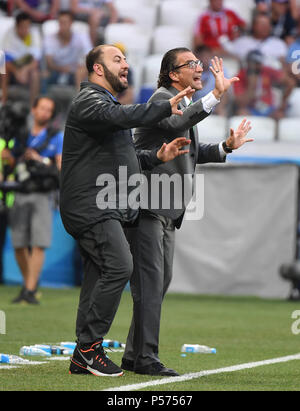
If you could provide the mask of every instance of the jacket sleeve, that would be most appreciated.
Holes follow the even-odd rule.
[[[226,156],[221,156],[219,148],[219,144],[213,144],[199,143],[198,152],[197,163],[199,164],[210,163],[212,162],[217,163],[221,163],[226,161]]]
[[[159,121],[165,117],[170,116],[172,112],[169,101],[158,101],[153,103],[129,105],[121,105],[113,101],[107,96],[94,90],[90,90],[79,94],[71,108],[71,112],[77,124],[80,123],[82,127],[88,131],[97,128],[98,132],[100,130],[114,131],[122,129],[128,129],[143,126],[149,126]]]
[[[162,119],[157,125],[158,127],[163,129],[167,131],[183,133],[210,115],[203,108],[200,98],[198,101],[194,102],[191,106],[187,107],[183,110],[183,116],[172,115],[167,118]],[[169,93],[161,91],[153,95],[149,101],[152,102],[164,100],[172,98],[174,96]]]
[[[150,170],[157,166],[161,164],[163,164],[163,162],[157,158],[157,149],[153,149],[155,150],[136,150],[137,155],[139,159],[142,170]]]

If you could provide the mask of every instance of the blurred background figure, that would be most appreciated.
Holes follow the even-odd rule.
[[[14,0],[15,8],[19,11],[25,12],[30,16],[31,20],[35,23],[42,23],[47,20],[56,18],[60,5],[60,0]]]
[[[299,16],[297,23],[297,25],[295,35],[295,40],[290,46],[287,54],[286,61],[288,65],[289,72],[295,79],[297,88],[298,87],[300,87],[300,18]]]
[[[14,171],[15,161],[11,154],[16,140],[23,141],[27,131],[27,120],[29,112],[29,108],[27,103],[21,101],[19,102],[10,102],[0,107],[0,284],[3,280],[4,263],[3,265],[3,252],[9,224],[9,211],[13,205],[14,201],[14,195],[15,175]]]
[[[100,29],[106,27],[109,23],[124,22],[133,22],[132,19],[127,18],[119,16],[119,13],[112,0],[71,0],[70,4],[71,6],[71,10],[74,14],[76,19],[79,20],[88,22],[90,28],[90,32],[91,40],[94,45],[100,44],[103,40],[103,34]]]
[[[203,71],[201,77],[201,81],[203,86],[201,90],[196,91],[193,96],[193,101],[197,101],[205,96],[214,89],[215,85],[215,79],[213,73],[209,69],[210,64],[212,59],[214,55],[211,48],[204,46],[197,48],[196,56],[203,64]],[[228,116],[228,110],[229,96],[227,92],[223,96],[219,104],[213,109],[213,113],[219,115],[224,116]],[[225,67],[224,70],[224,74],[226,78],[229,78],[229,74],[227,72]]]
[[[30,92],[30,103],[32,103],[38,94],[40,86],[40,72],[39,63],[42,57],[41,40],[38,31],[32,29],[30,16],[23,12],[16,16],[15,26],[8,30],[5,35],[3,41],[3,47],[6,59],[6,75],[2,76],[2,102],[5,103],[8,96],[8,87],[13,84],[17,84],[29,88]]]
[[[52,192],[57,186],[55,180],[50,177],[54,166],[56,170],[60,170],[63,139],[63,132],[50,126],[55,112],[55,102],[48,97],[40,97],[35,100],[31,111],[32,117],[32,126],[25,141],[17,140],[11,153],[11,157],[15,162],[17,179],[22,184],[22,190],[15,193],[14,204],[9,213],[12,243],[15,251],[15,256],[23,278],[23,286],[19,294],[12,302],[17,303],[25,302],[31,304],[38,304],[37,293],[37,288],[45,257],[45,249],[50,247],[51,243],[52,223]]]
[[[266,14],[258,14],[253,17],[251,33],[242,36],[231,42],[225,35],[221,40],[223,46],[227,51],[229,53],[238,58],[241,62],[245,61],[249,52],[255,50],[260,50],[264,57],[264,64],[280,67],[281,64],[285,62],[287,51],[287,44],[281,39],[272,35],[272,31],[271,18]]]
[[[220,55],[226,52],[219,41],[219,36],[226,35],[230,40],[234,40],[246,26],[245,22],[235,11],[225,8],[223,4],[223,0],[209,0],[209,7],[207,11],[201,14],[196,25],[194,36],[194,49],[197,50],[197,48],[203,45],[212,48],[213,53]]]
[[[85,56],[90,50],[92,46],[89,36],[82,33],[72,31],[73,15],[70,11],[60,11],[58,18],[58,32],[48,37],[44,38],[44,51],[46,63],[46,72],[43,81],[43,93],[47,93],[48,86],[55,84],[68,85],[72,85],[79,89],[80,82],[86,78],[87,74],[85,66]]]
[[[272,0],[271,5],[271,13],[272,33],[273,35],[282,39],[288,44],[293,43],[295,33],[296,25],[296,20],[293,15],[291,8],[290,0]]]
[[[4,283],[3,282],[3,253],[6,237],[8,226],[8,212],[9,208],[13,205],[14,197],[13,193],[4,191],[0,189],[0,284]],[[9,150],[13,148],[14,143],[12,139],[5,139],[0,136],[0,184],[6,181],[13,179],[12,171],[13,165],[9,154]]]
[[[262,53],[258,50],[253,50],[247,56],[246,65],[238,74],[240,81],[234,84],[235,101],[237,108],[237,115],[244,115],[267,116],[279,119],[284,116],[287,105],[287,100],[293,89],[295,84],[294,80],[283,70],[277,70],[264,65],[264,59]],[[282,90],[282,96],[280,102],[276,101],[273,89],[274,85],[278,87]]]
[[[297,20],[298,14],[299,16],[298,5],[297,0],[255,0],[255,5],[254,12],[265,13],[269,13],[271,14],[273,3],[287,3],[288,5],[289,10],[293,19]]]

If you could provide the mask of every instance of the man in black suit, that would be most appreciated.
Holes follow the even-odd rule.
[[[210,68],[215,78],[215,90],[191,105],[191,95],[184,98],[179,105],[184,114],[180,117],[172,116],[157,122],[156,126],[137,128],[134,138],[137,149],[153,149],[159,147],[162,143],[171,141],[180,135],[190,138],[191,142],[189,154],[177,158],[167,164],[157,166],[146,174],[149,192],[145,198],[150,199],[150,203],[143,206],[138,227],[126,230],[133,256],[134,270],[130,282],[134,305],[132,321],[122,361],[122,368],[141,374],[163,376],[177,376],[177,372],[164,366],[159,360],[158,353],[161,305],[171,280],[174,248],[175,227],[180,228],[187,204],[193,194],[193,183],[196,164],[211,162],[225,162],[227,153],[252,140],[245,138],[250,128],[250,123],[244,120],[235,132],[231,129],[229,138],[219,144],[199,144],[196,124],[206,118],[223,95],[238,78],[227,79],[224,76],[222,59],[215,57]],[[162,61],[158,84],[158,88],[148,102],[169,99],[188,86],[198,90],[202,88],[201,78],[202,64],[188,48],[177,48],[167,52]],[[177,183],[183,185],[177,190],[153,191],[151,178],[158,176],[180,177]],[[169,207],[164,207],[161,200],[166,194],[170,196]]]

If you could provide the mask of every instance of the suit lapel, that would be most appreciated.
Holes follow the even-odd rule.
[[[175,96],[180,92],[177,89],[171,86],[172,87],[168,88],[169,92],[174,96]],[[185,109],[187,107],[185,99],[183,98],[179,104],[179,109]]]
[[[197,159],[198,153],[199,144],[198,137],[198,132],[197,125],[196,125],[191,129],[190,130],[189,135],[193,143],[192,143],[194,147],[193,148],[195,151],[195,155]],[[183,98],[179,104],[179,109],[183,110],[187,108],[187,105],[185,99]],[[171,87],[168,88],[168,91],[174,96],[176,96],[179,92],[177,89],[171,86]]]

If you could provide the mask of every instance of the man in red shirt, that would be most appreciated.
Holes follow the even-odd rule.
[[[208,10],[202,14],[200,16],[196,24],[194,36],[194,48],[204,45],[212,48],[214,52],[219,54],[223,52],[222,46],[219,41],[219,37],[224,35],[228,36],[231,40],[235,39],[239,34],[239,30],[245,28],[246,22],[239,17],[234,11],[223,7],[223,0],[210,0]]]
[[[238,115],[246,115],[267,116],[275,118],[281,118],[284,114],[286,108],[287,100],[294,86],[294,82],[287,74],[284,70],[279,70],[263,65],[263,56],[260,51],[254,50],[249,53],[247,57],[247,65],[238,74],[240,81],[234,84],[234,92]],[[276,101],[273,90],[274,86],[280,87],[282,96],[280,102]]]

